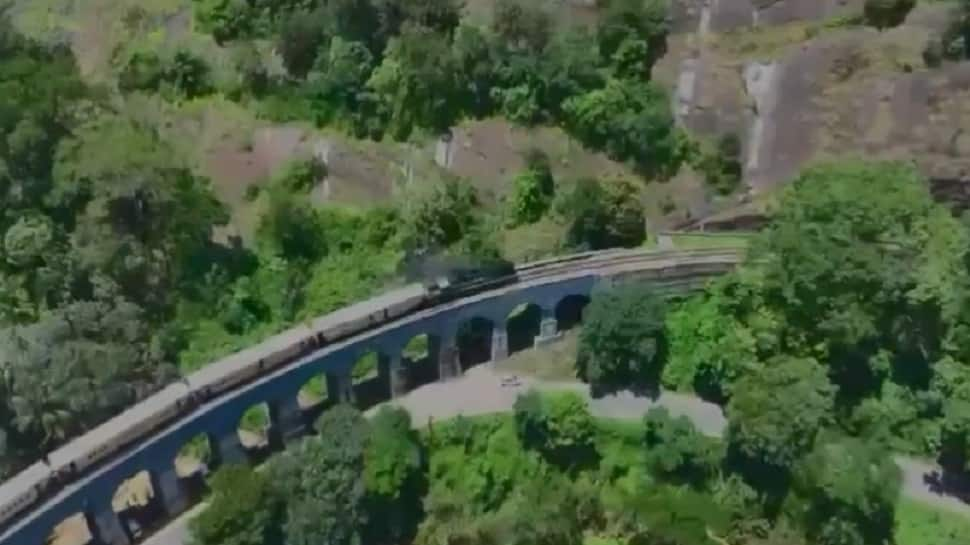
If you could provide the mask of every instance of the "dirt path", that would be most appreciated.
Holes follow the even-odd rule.
[[[468,371],[462,378],[451,381],[426,385],[393,402],[409,411],[416,426],[425,425],[429,419],[442,420],[460,415],[474,415],[510,411],[518,394],[532,387],[544,390],[573,390],[589,399],[591,411],[595,416],[622,419],[639,419],[652,406],[664,406],[674,415],[688,416],[703,434],[721,436],[726,428],[726,420],[720,407],[691,396],[673,393],[664,393],[654,400],[625,393],[592,399],[586,385],[573,382],[554,382],[522,377],[520,386],[502,387],[499,376],[486,365]],[[903,474],[902,494],[912,499],[970,516],[970,506],[956,498],[940,494],[926,479],[939,469],[934,463],[896,455],[896,461]]]

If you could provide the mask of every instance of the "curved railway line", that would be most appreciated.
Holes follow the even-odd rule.
[[[180,447],[200,433],[209,437],[221,461],[239,460],[240,448],[235,428],[244,409],[264,401],[271,407],[271,419],[287,438],[302,431],[303,415],[295,401],[300,387],[315,376],[326,373],[329,392],[339,401],[351,401],[354,397],[349,371],[360,355],[373,350],[391,356],[386,371],[392,396],[404,346],[416,335],[427,334],[436,338],[440,379],[460,373],[456,340],[459,325],[473,318],[483,318],[500,325],[521,303],[537,304],[545,316],[553,316],[558,305],[569,296],[589,297],[594,287],[602,282],[632,276],[657,283],[658,288],[679,290],[696,286],[735,267],[743,257],[741,250],[714,250],[662,251],[623,250],[577,254],[518,266],[512,276],[442,289],[411,285],[296,326],[257,345],[219,361],[152,396],[50,454],[46,463],[37,463],[0,487],[0,510],[7,509],[0,536],[0,545],[42,545],[58,523],[72,514],[83,513],[96,540],[111,545],[126,545],[132,538],[111,506],[111,498],[119,483],[141,471],[148,471],[155,491],[168,515],[176,515],[188,506],[172,463]],[[497,346],[506,348],[505,328],[493,328],[493,358]]]

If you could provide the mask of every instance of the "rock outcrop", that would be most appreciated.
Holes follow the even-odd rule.
[[[862,0],[679,0],[672,13],[676,33],[671,39],[670,54],[656,67],[656,77],[672,86],[678,120],[691,132],[704,137],[736,132],[744,144],[744,179],[753,194],[764,193],[792,178],[805,164],[822,159],[855,155],[915,161],[933,181],[935,193],[967,201],[966,179],[970,178],[970,63],[946,63],[936,68],[927,68],[921,54],[928,40],[937,38],[946,24],[950,6],[939,3],[921,3],[900,27],[881,32],[859,24]]]

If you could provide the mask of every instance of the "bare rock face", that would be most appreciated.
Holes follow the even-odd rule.
[[[739,135],[743,143],[745,180],[753,194],[766,191],[792,178],[808,163],[829,158],[851,156],[913,160],[934,182],[934,192],[966,201],[970,196],[965,182],[970,176],[970,63],[949,64],[928,70],[921,57],[926,42],[938,36],[950,15],[945,4],[920,4],[900,27],[882,32],[849,22],[845,15],[861,14],[863,0],[682,0],[673,11],[674,27],[685,30],[671,38],[671,53],[656,68],[655,77],[673,87],[674,107],[680,123],[697,136],[714,136],[730,132]]]

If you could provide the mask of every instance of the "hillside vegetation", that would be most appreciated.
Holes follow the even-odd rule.
[[[683,302],[659,300],[648,285],[625,285],[595,295],[579,332],[573,371],[598,392],[629,389],[649,395],[664,387],[692,392],[725,406],[730,426],[723,441],[708,440],[685,421],[652,411],[637,429],[594,421],[579,398],[522,396],[513,419],[461,420],[414,434],[407,414],[385,410],[370,423],[349,406],[326,411],[316,426],[326,439],[308,438],[271,460],[265,472],[229,467],[211,479],[212,505],[192,528],[198,545],[410,543],[466,545],[612,542],[645,545],[739,544],[883,545],[903,538],[925,515],[909,510],[909,526],[895,526],[900,476],[889,455],[897,451],[936,458],[943,469],[941,486],[961,493],[970,471],[970,271],[968,222],[934,201],[913,146],[858,148],[844,122],[867,111],[866,130],[896,141],[939,144],[939,133],[880,129],[888,99],[857,107],[848,83],[875,81],[891,70],[925,73],[947,75],[927,90],[926,119],[960,123],[961,71],[970,52],[970,4],[879,0],[801,4],[817,21],[786,20],[791,0],[749,3],[750,23],[734,24],[729,0],[704,4],[696,36],[671,35],[692,1],[608,0],[573,8],[553,2],[424,0],[34,0],[12,3],[0,19],[0,479],[175,379],[288,326],[410,280],[426,257],[472,262],[504,258],[520,261],[578,250],[651,246],[658,228],[751,198],[773,214],[764,233],[723,242],[747,246],[751,259],[738,271]],[[900,37],[920,14],[946,13],[945,25],[924,24],[919,47]],[[909,48],[831,47],[827,41],[871,36],[876,44],[905,42]],[[688,45],[702,71],[672,70]],[[946,136],[953,165],[960,163],[962,131]],[[658,243],[691,247],[698,239],[667,236]],[[827,160],[805,141],[836,152]]]

